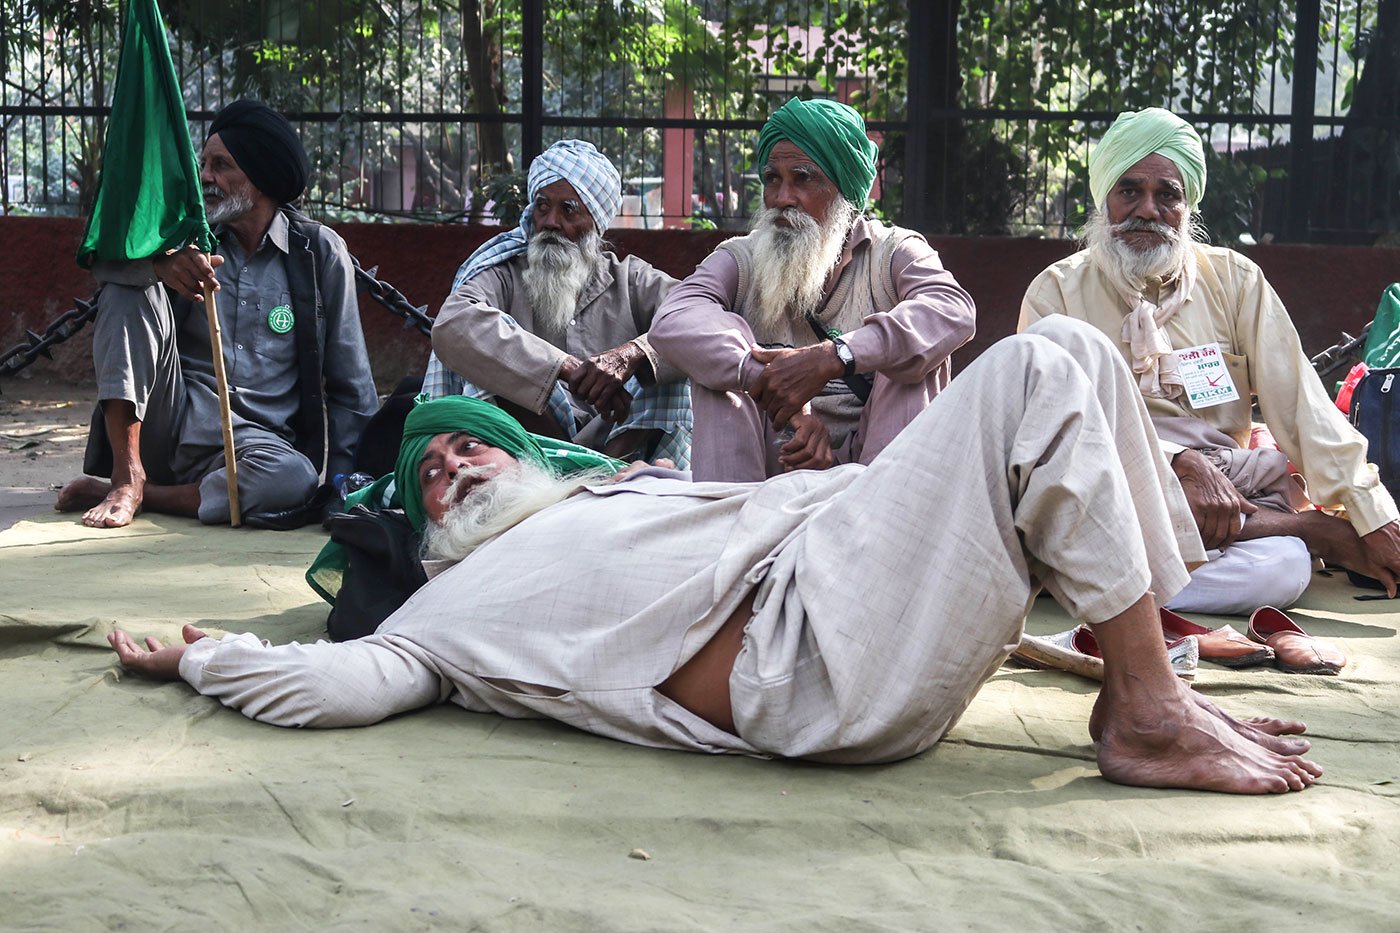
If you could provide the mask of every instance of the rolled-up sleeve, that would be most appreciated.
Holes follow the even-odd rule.
[[[903,241],[891,257],[891,276],[899,301],[892,309],[867,316],[860,327],[842,335],[861,372],[879,372],[896,382],[913,383],[924,380],[958,348],[971,339],[975,332],[975,305],[970,295],[942,265],[937,252],[920,237],[910,236]]]
[[[685,373],[694,381],[715,391],[739,390],[747,380],[741,375],[741,366],[749,366],[760,372],[762,367],[748,355],[755,342],[752,331],[742,317],[732,311],[738,288],[738,269],[736,260],[727,250],[719,249],[706,258],[693,273],[670,291],[653,321],[648,335],[652,347],[667,361]]]

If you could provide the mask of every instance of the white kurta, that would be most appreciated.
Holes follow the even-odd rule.
[[[1183,561],[1202,559],[1188,508],[1159,450],[1135,384],[1113,347],[1089,327],[1062,319],[990,349],[870,465],[785,475],[760,484],[696,484],[645,476],[612,486],[594,487],[521,523],[429,583],[367,639],[335,644],[265,646],[249,635],[203,640],[187,649],[180,672],[197,689],[260,720],[301,727],[367,724],[401,711],[449,699],[469,709],[556,719],[599,734],[658,747],[852,761],[887,761],[916,754],[940,738],[1016,643],[1038,579],[1078,618],[1099,623],[1125,610],[1149,589],[1165,600],[1188,580]],[[653,689],[703,645],[755,586],[759,593],[729,685],[738,736],[715,729]]]

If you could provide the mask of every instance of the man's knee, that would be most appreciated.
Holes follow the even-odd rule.
[[[294,450],[267,446],[256,446],[240,451],[236,459],[240,511],[246,514],[282,512],[305,504],[317,488],[319,477],[308,459]],[[199,519],[206,524],[220,524],[228,521],[230,512],[225,471],[221,468],[204,476],[200,482]]]
[[[1192,573],[1189,585],[1166,604],[1169,608],[1180,611],[1247,615],[1265,604],[1284,609],[1298,600],[1311,582],[1312,558],[1303,539],[1289,536],[1274,536],[1238,542]]]
[[[1037,335],[1049,340],[1073,353],[1085,349],[1117,351],[1108,337],[1095,327],[1087,323],[1062,314],[1054,314],[1043,318],[1031,325],[1024,333]]]

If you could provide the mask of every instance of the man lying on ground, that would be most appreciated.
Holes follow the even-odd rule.
[[[263,103],[244,100],[227,105],[214,118],[203,150],[200,174],[207,217],[217,241],[216,253],[208,257],[193,247],[133,263],[98,263],[93,272],[103,283],[93,338],[99,397],[84,462],[86,476],[67,483],[57,496],[56,509],[84,512],[83,523],[95,527],[127,526],[141,509],[194,517],[215,525],[230,520],[222,428],[203,293],[212,283],[219,310],[232,414],[240,506],[248,523],[304,505],[316,490],[323,465],[327,476],[353,472],[353,447],[377,403],[360,321],[352,263],[344,242],[332,229],[310,220],[292,206],[306,188],[309,161],[290,123]]]
[[[1059,318],[990,349],[870,465],[792,472],[759,484],[691,483],[646,468],[614,484],[559,479],[522,439],[499,434],[495,445],[465,432],[438,435],[416,456],[407,448],[396,468],[397,481],[420,492],[431,558],[452,562],[369,637],[355,642],[269,646],[248,633],[215,639],[187,625],[182,646],[140,645],[118,630],[109,638],[124,667],[186,682],[256,720],[287,726],[350,727],[448,699],[471,711],[550,718],[605,736],[654,747],[853,763],[894,761],[926,750],[951,728],[979,688],[1016,645],[1039,580],[1078,618],[1095,626],[1107,674],[1089,724],[1104,777],[1125,784],[1261,793],[1304,789],[1322,773],[1303,757],[1302,723],[1234,720],[1179,682],[1170,669],[1153,596],[1170,597],[1188,581],[1179,540],[1192,560],[1202,556],[1180,490],[1172,480],[1128,370],[1106,339],[1084,325]]]
[[[764,208],[749,235],[726,241],[668,295],[650,331],[652,347],[691,377],[695,426],[692,465],[695,480],[757,481],[792,468],[822,469],[834,463],[869,463],[929,402],[951,378],[951,353],[974,335],[974,304],[919,232],[886,225],[864,215],[876,173],[876,150],[857,111],[836,101],[792,99],[769,118],[760,135],[757,162],[763,177]]]
[[[1311,554],[1380,579],[1393,596],[1400,573],[1400,512],[1366,458],[1367,442],[1336,409],[1308,361],[1287,311],[1254,262],[1232,250],[1195,242],[1194,217],[1205,187],[1205,160],[1200,136],[1189,124],[1164,109],[1122,113],[1090,155],[1090,186],[1097,208],[1087,225],[1085,249],[1048,267],[1029,286],[1022,305],[1020,329],[1056,313],[1087,321],[1114,341],[1135,372],[1158,434],[1184,489],[1211,560],[1193,573],[1191,584],[1167,605],[1181,611],[1247,614],[1262,605],[1288,606],[1302,594],[1311,577]],[[1326,506],[1345,506],[1346,521],[1315,510],[1295,511],[1288,461],[1305,476],[1311,501]],[[1265,422],[1283,450],[1247,450],[1256,396]],[[1204,369],[1200,359],[1219,363]]]
[[[661,360],[648,341],[647,331],[660,304],[676,280],[633,255],[620,260],[602,238],[623,200],[620,176],[610,161],[589,142],[570,138],[555,143],[529,165],[528,202],[518,226],[487,241],[469,257],[458,272],[452,292],[433,323],[433,348],[422,387],[432,398],[462,394],[499,401],[537,434],[570,439],[617,457],[665,458],[686,465],[690,452],[691,416],[688,386],[683,373]]]

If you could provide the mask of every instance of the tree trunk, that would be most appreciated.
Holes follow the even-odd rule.
[[[502,76],[501,60],[502,56],[499,33],[492,23],[496,13],[496,0],[475,0],[463,4],[462,17],[463,46],[474,110],[483,114],[498,115],[502,113],[506,97]],[[481,174],[475,188],[478,195],[483,181],[492,175],[513,171],[513,162],[505,144],[504,124],[500,122],[477,122],[477,153]],[[484,214],[485,198],[473,196],[470,219],[477,220]]]

